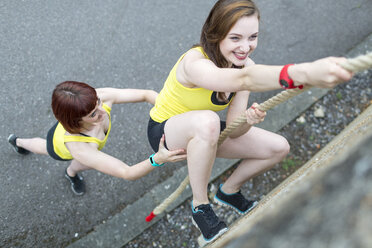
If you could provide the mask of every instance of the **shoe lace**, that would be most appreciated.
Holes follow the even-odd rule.
[[[247,200],[241,193],[241,191],[240,191],[235,194],[237,195],[235,195],[240,203],[241,207],[243,207],[243,209],[247,208],[248,207],[252,204],[252,201]]]
[[[200,209],[201,210],[203,211],[203,216],[205,220],[208,224],[209,226],[214,227],[218,225],[219,221],[218,217],[216,215],[210,205],[203,205],[205,206],[201,206]]]
[[[72,181],[75,185],[78,185],[80,183],[81,179],[79,176],[79,175],[76,174],[74,177],[70,177]]]

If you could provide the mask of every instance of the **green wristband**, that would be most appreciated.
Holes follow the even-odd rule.
[[[166,163],[158,164],[157,164],[153,158],[155,154],[155,153],[151,155],[150,155],[149,159],[151,164],[152,164],[152,166],[156,167],[160,167],[164,165]]]

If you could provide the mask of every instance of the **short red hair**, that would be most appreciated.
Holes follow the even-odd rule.
[[[95,89],[87,84],[81,82],[71,81],[66,81],[57,85],[53,92],[52,97],[52,109],[54,114],[56,118],[63,126],[69,133],[76,134],[81,132],[81,128],[80,123],[83,117],[89,114],[96,107],[98,98]]]

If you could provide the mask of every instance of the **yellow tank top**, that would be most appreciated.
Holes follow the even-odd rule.
[[[74,159],[65,145],[66,142],[79,142],[96,143],[98,146],[98,150],[101,150],[105,145],[111,129],[111,118],[110,114],[111,108],[105,104],[103,102],[102,106],[105,110],[107,113],[109,117],[109,125],[105,138],[102,140],[99,139],[94,137],[83,136],[65,135],[66,131],[62,125],[61,123],[58,123],[53,136],[53,147],[56,154],[63,159],[69,160]]]
[[[202,88],[189,88],[182,85],[176,78],[176,71],[179,64],[185,55],[185,52],[179,59],[172,69],[168,76],[162,89],[157,97],[155,105],[150,111],[150,115],[153,120],[160,123],[168,119],[173,116],[194,110],[206,110],[219,111],[225,109],[230,103],[234,95],[230,93],[229,102],[225,103],[218,102],[215,91]],[[200,52],[208,59],[208,57],[200,46],[193,48],[194,49]]]

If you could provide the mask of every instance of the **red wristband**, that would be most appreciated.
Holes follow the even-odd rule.
[[[279,76],[279,84],[283,87],[281,88],[288,89],[292,89],[297,88],[302,89],[303,87],[303,85],[295,86],[293,80],[289,77],[288,72],[288,67],[294,65],[292,64],[286,64],[282,69]]]

